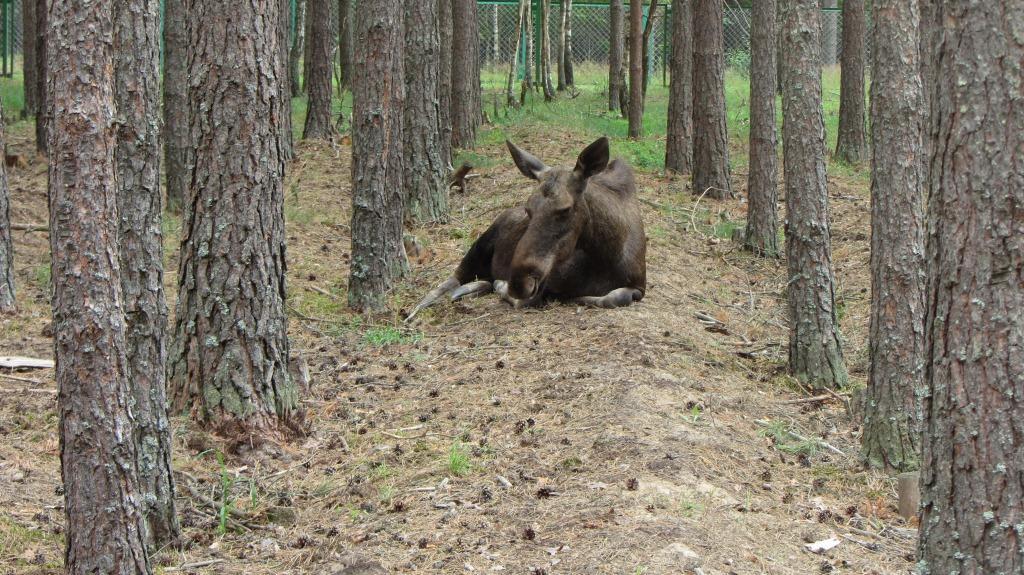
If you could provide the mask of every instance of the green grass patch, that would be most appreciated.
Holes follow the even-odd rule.
[[[460,477],[470,473],[472,466],[469,452],[463,444],[456,442],[450,447],[446,461],[446,469],[451,476]]]
[[[368,329],[364,334],[364,342],[375,347],[383,347],[396,344],[410,344],[418,342],[423,338],[421,332],[408,332],[392,326],[380,326]]]

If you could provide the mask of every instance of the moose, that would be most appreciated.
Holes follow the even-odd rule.
[[[522,174],[538,183],[525,204],[505,210],[472,245],[451,277],[429,292],[407,317],[407,322],[423,309],[450,295],[451,300],[494,292],[517,309],[551,301],[570,302],[591,307],[612,308],[628,306],[642,299],[646,289],[646,238],[637,198],[632,169],[621,159],[609,160],[609,140],[604,136],[585,148],[579,155],[574,168],[550,167],[531,154],[506,141],[512,159]]]

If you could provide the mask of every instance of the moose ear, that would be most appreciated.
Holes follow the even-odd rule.
[[[521,149],[507,139],[506,144],[515,163],[523,175],[534,180],[540,180],[542,174],[549,169],[543,162],[531,154]]]
[[[582,179],[586,179],[605,170],[609,161],[609,141],[607,137],[602,137],[597,140],[585,148],[579,155],[574,171]]]

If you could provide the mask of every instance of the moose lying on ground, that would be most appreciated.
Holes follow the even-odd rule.
[[[573,169],[546,166],[542,161],[506,140],[507,146],[517,167],[525,176],[539,182],[525,205],[505,210],[471,247],[452,276],[426,295],[408,316],[408,320],[449,293],[452,300],[493,291],[516,308],[553,300],[605,308],[628,306],[644,297],[646,286],[646,240],[631,168],[619,158],[609,162],[609,141],[602,137],[582,150]]]

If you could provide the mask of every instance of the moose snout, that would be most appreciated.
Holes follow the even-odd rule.
[[[509,294],[513,299],[526,300],[535,297],[539,292],[542,281],[543,275],[540,270],[532,269],[534,270],[525,270],[520,273],[513,274],[509,285]]]

